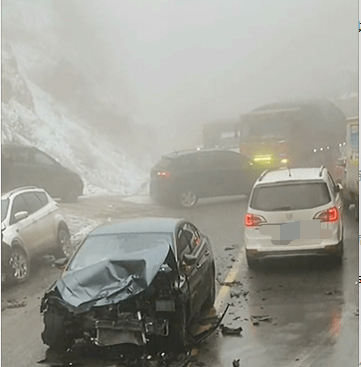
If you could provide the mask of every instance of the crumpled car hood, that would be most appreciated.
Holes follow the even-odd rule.
[[[170,251],[174,254],[172,246],[164,242],[149,249],[127,254],[122,254],[121,258],[116,258],[108,259],[78,270],[64,273],[64,276],[56,282],[56,287],[67,307],[77,312],[85,312],[96,306],[103,306],[117,303],[135,296],[146,289],[151,283],[155,277]]]

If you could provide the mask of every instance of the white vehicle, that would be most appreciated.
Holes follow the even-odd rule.
[[[55,201],[42,189],[34,187],[26,187],[13,190],[3,195],[1,199],[2,241],[2,274],[7,281],[14,283],[20,283],[28,279],[30,272],[30,259],[35,256],[48,250],[53,252],[60,257],[70,257],[72,253],[72,247],[68,227]]]
[[[248,264],[250,268],[257,264],[261,259],[291,256],[329,256],[341,264],[343,252],[343,239],[342,202],[340,195],[342,188],[341,184],[336,185],[325,167],[319,168],[298,168],[294,169],[282,168],[274,170],[265,171],[255,183],[250,196],[245,222],[244,242]]]

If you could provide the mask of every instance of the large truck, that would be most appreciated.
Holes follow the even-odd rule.
[[[342,111],[329,101],[319,99],[283,102],[266,105],[255,109],[249,113],[242,116],[238,123],[209,124],[204,127],[204,144],[209,147],[216,146],[229,149],[225,143],[231,143],[238,146],[239,151],[247,155],[255,165],[262,166],[266,169],[281,165],[288,165],[293,167],[302,166],[319,166],[323,164],[330,168],[339,155],[339,145],[342,141],[344,136],[344,126],[346,118]]]
[[[341,168],[342,172],[337,179],[343,186],[342,194],[344,202],[345,208],[348,208],[351,204],[355,204],[355,216],[358,221],[359,209],[359,117],[353,117],[346,120],[346,135],[345,144],[343,147],[343,156],[337,160],[337,166]]]

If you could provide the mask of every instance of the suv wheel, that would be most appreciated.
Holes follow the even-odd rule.
[[[60,258],[65,257],[69,259],[72,255],[73,253],[73,249],[72,244],[70,238],[69,230],[67,228],[61,227],[58,229],[56,256]]]
[[[185,208],[189,208],[194,207],[194,206],[197,202],[198,199],[194,191],[190,190],[182,190],[179,196],[179,201],[181,206]]]
[[[28,257],[24,251],[18,246],[16,246],[11,249],[11,253],[10,253],[8,265],[6,267],[5,271],[6,279],[9,283],[14,284],[19,284],[26,281],[30,275],[30,265]]]

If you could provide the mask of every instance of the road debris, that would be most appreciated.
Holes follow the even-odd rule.
[[[272,317],[267,315],[265,316],[251,316],[251,321],[256,322],[267,321],[271,322],[272,321]]]
[[[244,285],[239,281],[225,282],[221,280],[217,277],[216,279],[220,285],[224,286],[228,286],[241,285],[239,286]]]
[[[236,335],[240,336],[241,333],[243,329],[242,327],[235,328],[224,326],[226,325],[221,324],[220,326],[222,334],[225,335]]]
[[[226,251],[230,251],[235,249],[235,247],[227,247],[223,250]]]
[[[359,311],[357,308],[356,311],[355,310],[354,315],[358,317],[359,315]]]
[[[238,298],[241,296],[245,296],[244,297],[248,295],[249,293],[249,291],[240,290],[238,291],[233,291],[230,293],[230,297],[233,298],[233,297]]]
[[[232,365],[234,367],[240,367],[240,359],[236,360],[233,360]]]
[[[12,302],[8,302],[8,304],[4,307],[7,308],[21,308],[27,306],[27,302],[25,301],[18,302],[14,301],[10,301]]]

